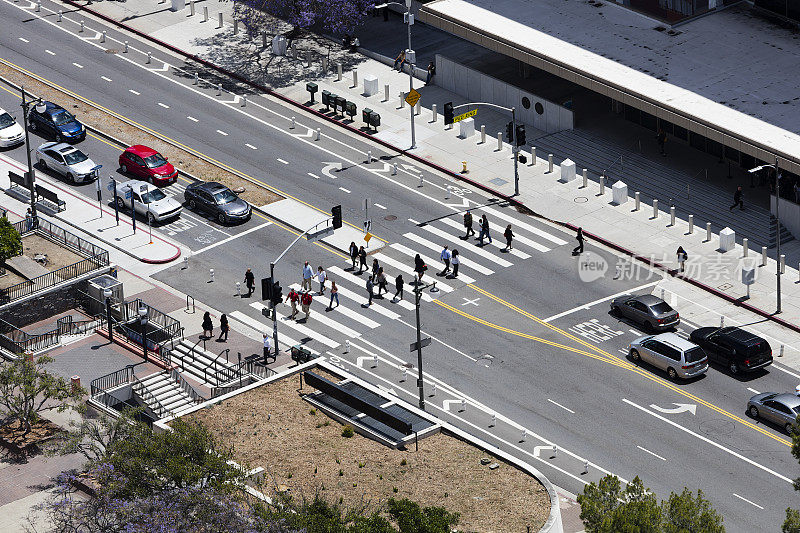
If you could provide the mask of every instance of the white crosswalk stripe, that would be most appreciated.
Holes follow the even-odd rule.
[[[500,211],[488,207],[484,207],[480,209],[488,215],[497,218],[498,218],[512,224],[512,227],[518,227],[552,242],[557,245],[563,245],[568,243],[564,240],[534,226],[522,221],[516,219]]]
[[[331,266],[328,270],[329,274],[331,273],[336,274],[340,278],[336,280],[341,294],[361,305],[366,305],[369,299],[361,294],[366,293],[365,285],[366,281],[348,272],[337,266]],[[401,315],[382,306],[373,299],[373,303],[369,309],[389,318],[395,320],[401,317]],[[358,286],[363,292],[356,293],[348,289],[341,284],[340,279],[350,282]],[[414,306],[404,300],[395,301],[395,303],[409,310],[414,310]]]
[[[242,312],[237,310],[228,314],[228,316],[258,331],[266,333],[272,334],[272,324],[266,324],[249,316]],[[288,346],[294,346],[302,343],[287,336],[281,332],[279,335],[279,342]],[[315,354],[320,353],[314,350],[309,350]]]
[[[279,312],[277,312],[279,324],[290,328],[331,348],[336,348],[341,344],[333,340],[322,334],[317,332],[303,324],[298,323]],[[254,302],[249,305],[257,310],[261,311],[265,306],[259,302]],[[314,322],[316,313],[311,315],[310,322]],[[298,317],[304,317],[304,313],[298,313]]]
[[[354,320],[359,323],[372,329],[379,327],[380,324],[352,310],[341,304],[335,307],[330,311],[322,311],[331,314],[340,314]],[[312,306],[318,311],[314,306],[314,303],[320,302],[326,309],[330,300],[330,295],[328,291],[325,296],[319,296],[312,302]],[[346,299],[337,282],[337,288],[339,288],[339,296],[340,300],[346,300]],[[297,291],[300,291],[301,286],[295,283],[289,286]]]
[[[502,267],[508,267],[512,266],[512,263],[500,257],[496,256],[490,252],[478,246],[475,245],[468,248],[470,254],[474,254],[482,257]],[[446,241],[454,243],[463,247],[465,243],[458,237],[452,235],[438,228],[434,227],[429,224],[420,227]]]
[[[392,243],[390,247],[401,252],[402,253],[413,259],[417,252],[399,243]],[[434,267],[441,272],[444,268],[444,264],[437,261],[425,255],[420,254],[421,257],[429,267]],[[466,283],[475,283],[474,279],[465,274],[461,273],[457,279],[461,280]]]
[[[514,244],[521,243],[534,249],[541,252],[547,252],[551,250],[550,248],[519,234],[512,223],[512,229],[515,234],[513,239]],[[463,230],[463,225],[453,220],[445,218],[440,220],[443,223],[458,230]],[[498,232],[501,236],[505,230],[505,228],[499,225],[490,222],[490,228],[497,234]]]
[[[470,259],[465,258],[461,250],[463,249],[459,249],[461,261],[461,268],[469,268],[485,275],[489,275],[494,274],[494,271],[479,264],[474,262]],[[410,232],[403,235],[403,236],[431,250],[440,252],[442,247],[424,238]]]
[[[415,274],[412,267],[385,255],[381,253],[376,253],[373,257],[377,258],[380,262],[391,266],[401,271],[411,275],[412,279]],[[437,280],[437,285],[444,293],[452,292],[453,288],[446,284]],[[423,300],[428,301],[432,301],[433,299],[425,293],[422,294]]]
[[[460,230],[463,226],[448,218],[445,218],[438,221],[458,230]],[[530,255],[515,249],[511,249],[510,253],[522,259],[529,259]],[[504,248],[500,238],[493,238],[493,242],[490,245],[497,248]],[[493,226],[496,230],[496,235],[498,231],[501,235],[506,228],[500,228],[498,225],[490,223],[490,230]],[[542,246],[537,243],[533,243],[535,248],[544,252],[551,250],[549,248]],[[503,237],[502,241],[504,241]]]

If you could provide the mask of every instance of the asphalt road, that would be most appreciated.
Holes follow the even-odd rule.
[[[141,53],[107,54],[96,40],[87,41],[39,19],[4,0],[0,4],[0,18],[7,22],[0,38],[0,57],[281,191],[324,210],[341,203],[350,224],[362,225],[364,198],[371,198],[372,231],[389,243],[377,256],[392,280],[400,271],[409,282],[413,252],[437,260],[443,243],[462,250],[461,280],[436,277],[433,260],[428,274],[443,289],[422,303],[423,330],[435,340],[425,351],[425,371],[467,396],[598,466],[630,480],[637,474],[661,498],[686,486],[703,490],[724,517],[728,531],[778,530],[786,506],[797,505],[797,497],[787,480],[799,471],[780,429],[749,419],[744,412],[747,399],[757,392],[792,390],[799,378],[776,368],[747,378],[734,378],[716,367],[695,381],[673,384],[652,367],[632,365],[621,352],[637,334],[636,328],[607,314],[610,296],[632,290],[649,291],[657,277],[613,277],[619,257],[588,244],[587,249],[609,268],[598,280],[583,282],[571,252],[572,236],[555,227],[495,203],[486,211],[493,224],[512,224],[518,237],[515,254],[458,240],[461,212],[493,201],[478,191],[471,191],[355,137],[266,98],[253,96],[246,108],[225,103],[232,95],[193,85],[190,77],[163,68],[163,60],[181,64],[153,48],[154,63],[145,66]],[[275,270],[284,287],[299,282],[301,261],[323,266],[342,288],[341,307],[327,313],[319,296],[308,325],[281,321],[280,332],[330,357],[339,358],[348,369],[375,380],[356,360],[367,352],[343,352],[346,338],[416,364],[407,347],[414,340],[413,309],[383,298],[371,309],[362,308],[364,277],[344,271],[350,262],[329,248],[301,241]],[[266,222],[258,216],[241,227],[223,227],[185,210],[181,218],[192,222],[155,228],[195,251],[189,272],[173,265],[155,277],[257,329],[267,327],[255,300],[236,298],[234,286],[249,266],[261,277],[267,264],[295,238],[294,233],[277,223],[249,233],[243,232]],[[599,470],[582,475],[557,458],[535,463],[555,483],[578,494],[585,480],[597,480]],[[79,146],[103,167],[103,176],[113,174],[119,149],[91,136]],[[493,442],[527,459],[523,443],[498,434]],[[7,91],[0,91],[0,106],[16,111],[20,99]],[[442,415],[473,431],[468,415],[442,411]],[[401,383],[393,376],[399,394],[414,394],[413,379]],[[206,284],[208,268],[215,268],[217,282]],[[397,162],[401,169],[395,177],[384,164]],[[23,148],[7,151],[15,159],[24,160]],[[696,413],[676,408],[675,404],[694,404]],[[380,161],[364,164],[367,149]],[[310,132],[320,127],[323,139],[314,141]],[[341,161],[341,173],[325,167]],[[128,37],[139,51],[149,48]],[[79,188],[93,198],[93,186]],[[298,125],[291,130],[289,117],[295,115]],[[696,326],[685,324],[681,335]],[[426,185],[418,188],[421,173]]]

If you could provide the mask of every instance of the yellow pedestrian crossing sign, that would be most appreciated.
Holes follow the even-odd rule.
[[[372,235],[370,233],[366,233],[364,237],[364,241],[368,243],[369,243],[370,239],[371,241]]]
[[[473,109],[473,110],[467,112],[456,116],[453,118],[453,122],[459,122],[466,119],[477,115],[478,110],[477,109]]]
[[[411,106],[415,106],[420,99],[421,95],[417,90],[411,89],[405,97],[405,101]]]

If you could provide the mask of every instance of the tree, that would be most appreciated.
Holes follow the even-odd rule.
[[[102,411],[98,419],[83,418],[80,423],[69,421],[70,429],[63,439],[54,442],[51,448],[47,450],[50,454],[66,455],[74,453],[81,453],[87,459],[89,467],[95,464],[105,457],[108,448],[120,441],[129,437],[135,431],[135,417],[144,410],[140,408],[129,408],[122,411],[118,417],[112,417]]]
[[[266,14],[275,16],[285,20],[293,26],[295,30],[318,28],[336,35],[345,35],[353,33],[376,4],[374,0],[234,0],[234,17],[241,21],[250,34],[261,32],[269,18]]]
[[[48,372],[44,367],[54,360],[44,355],[37,358],[22,355],[17,360],[0,364],[0,409],[6,417],[18,422],[20,431],[26,435],[40,419],[40,413],[51,410],[62,412],[67,409],[76,408],[75,404],[87,393],[82,387],[75,387],[62,377],[56,376]]]
[[[449,533],[459,520],[459,513],[451,513],[440,507],[431,507],[421,508],[418,503],[405,499],[397,500],[393,498],[388,501],[388,511],[390,515],[398,525],[400,532],[405,533]]]
[[[711,506],[710,502],[705,499],[702,491],[698,490],[696,498],[688,488],[684,488],[681,494],[671,493],[668,499],[662,503],[663,527],[664,533],[680,533],[687,532],[710,533],[724,533],[723,518]]]
[[[790,508],[786,508],[786,519],[782,526],[782,533],[800,533],[800,511]]]
[[[8,220],[6,217],[0,217],[0,266],[4,266],[6,260],[21,254],[23,250],[21,238],[20,234]]]

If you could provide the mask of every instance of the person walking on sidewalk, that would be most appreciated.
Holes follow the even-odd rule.
[[[361,246],[359,250],[359,273],[360,275],[363,271],[363,270],[367,268],[367,254],[365,250],[364,246]]]
[[[734,202],[732,206],[730,206],[729,211],[732,211],[735,207],[739,206],[740,210],[744,210],[743,199],[743,190],[742,186],[738,186],[736,191],[734,194]]]
[[[388,290],[387,285],[388,282],[386,276],[382,267],[380,267],[378,273],[377,277],[378,289],[378,296],[381,297],[381,291],[382,291],[388,294]]]
[[[416,254],[415,259],[415,266],[414,270],[417,274],[417,278],[420,283],[424,273],[427,267],[419,254]]]
[[[338,288],[335,281],[332,280],[331,283],[330,297],[330,301],[328,309],[333,309],[333,301],[336,300],[337,308],[339,305]]]
[[[394,296],[393,301],[395,301],[399,298],[401,300],[403,299],[404,291],[404,281],[401,274],[396,277],[395,283],[396,291]]]
[[[504,232],[504,236],[506,240],[506,246],[505,251],[509,251],[513,248],[512,247],[513,236],[512,227],[510,223],[505,230]]]
[[[249,267],[245,273],[244,280],[245,284],[248,290],[247,298],[251,296],[255,289],[254,275]]]
[[[357,246],[355,242],[351,242],[349,250],[350,255],[352,262],[352,270],[354,271],[356,267],[356,262],[358,258],[359,254],[359,251]]]
[[[452,252],[451,264],[452,262],[453,272],[452,277],[457,279],[460,262],[459,252],[455,248]]]
[[[488,219],[486,215],[484,214],[481,219],[481,225],[479,237],[480,244],[478,245],[483,246],[484,244],[484,238],[488,238],[490,244],[492,240],[490,233],[490,229]]]
[[[230,330],[228,320],[226,314],[222,314],[220,318],[220,334],[217,340],[220,342],[226,342],[228,338],[229,328]],[[224,335],[224,340],[223,338]]]
[[[433,77],[435,76],[436,70],[435,64],[431,61],[428,66],[427,69],[426,85],[429,85]]]
[[[467,240],[470,236],[474,236],[475,232],[473,228],[473,217],[471,211],[467,210],[463,217],[463,224],[466,230],[466,233],[462,240]]]
[[[677,260],[680,266],[680,271],[681,273],[685,272],[685,263],[688,259],[688,255],[681,245],[677,250]]]
[[[402,51],[397,57],[394,62],[393,70],[397,70],[401,72],[402,72],[403,65],[406,63],[406,52]]]
[[[308,261],[306,261],[302,269],[302,290],[307,291],[312,290],[312,286],[313,270],[310,266]]]
[[[319,295],[325,295],[325,283],[328,279],[326,273],[323,269],[322,266],[318,266],[317,277],[320,286]]]
[[[584,249],[584,237],[582,227],[579,227],[577,231],[576,238],[578,242],[578,246],[573,249],[573,255],[577,255],[583,253]]]
[[[366,289],[368,293],[369,299],[367,305],[368,308],[372,303],[372,302],[374,295],[373,291],[374,285],[373,281],[371,277],[368,277],[366,281]]]
[[[271,339],[268,333],[265,332],[263,335],[263,351],[264,363],[266,366],[268,358],[271,356]]]
[[[297,304],[300,298],[298,293],[292,288],[287,295],[284,303],[289,300],[292,310],[291,319],[295,319],[295,317],[298,313]]]
[[[666,138],[666,132],[662,129],[660,127],[657,136],[657,141],[659,148],[661,156],[666,156],[665,148]]]
[[[302,310],[305,314],[305,322],[308,322],[310,315],[310,306],[313,300],[310,292],[304,292],[301,298],[301,306]]]
[[[213,324],[211,319],[210,312],[206,311],[203,316],[202,324],[203,332],[203,336],[207,339],[213,338]]]
[[[443,276],[450,272],[450,267],[451,253],[448,248],[449,247],[445,245],[440,255],[440,259],[444,264],[444,270],[439,274]]]

